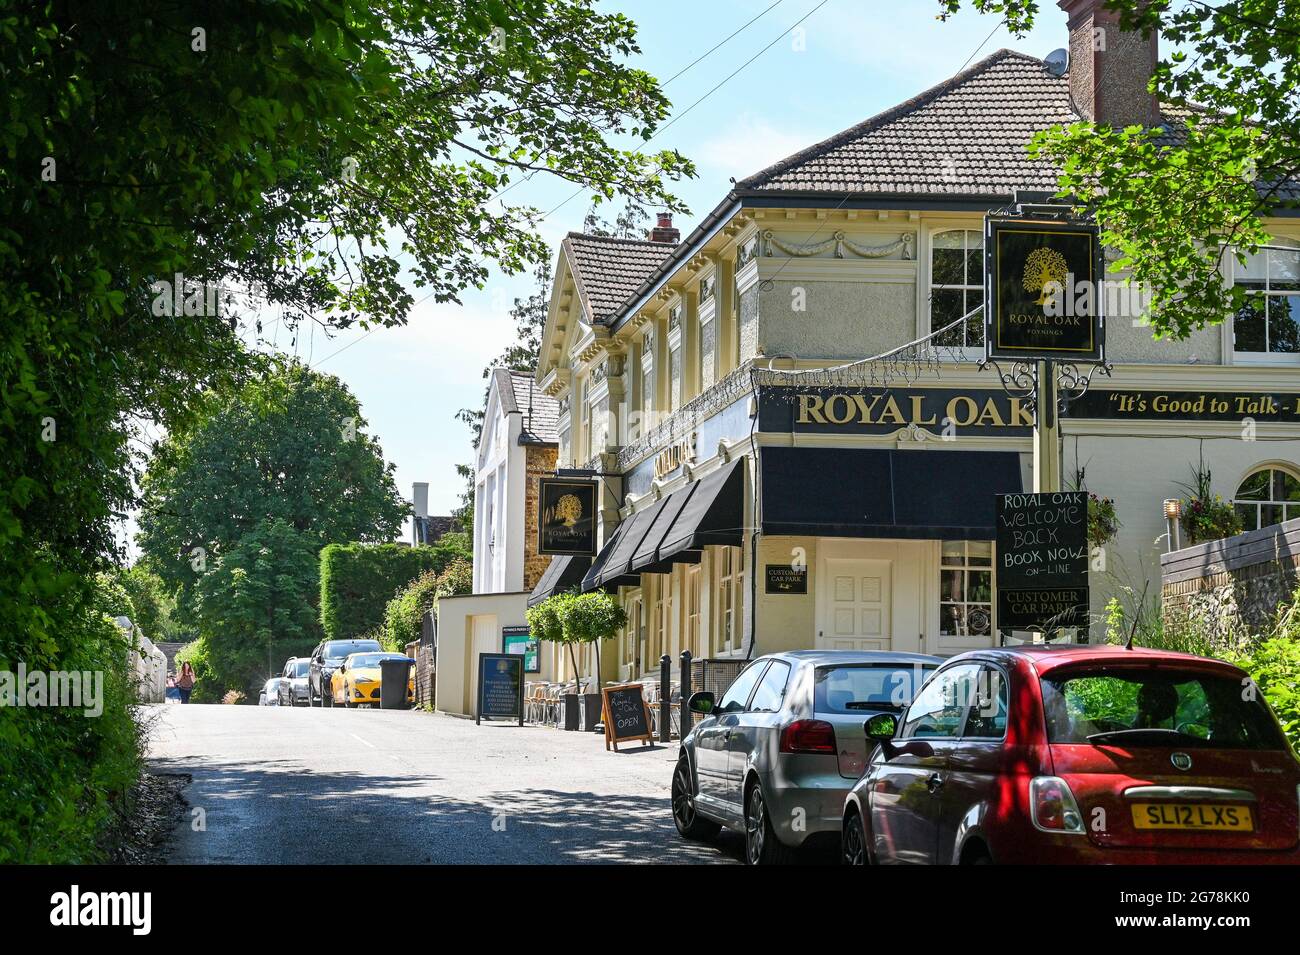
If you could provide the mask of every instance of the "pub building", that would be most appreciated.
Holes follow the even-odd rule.
[[[796,648],[886,649],[947,655],[1029,635],[1000,632],[994,495],[1031,490],[1032,413],[977,361],[984,356],[985,325],[979,314],[945,334],[943,358],[905,379],[880,377],[878,362],[844,370],[844,364],[889,352],[950,325],[983,303],[985,216],[1026,196],[1049,197],[1056,187],[1056,170],[1025,152],[1035,131],[1084,118],[1120,125],[1161,121],[1146,87],[1158,40],[1123,35],[1096,1],[1061,2],[1069,14],[1069,65],[1003,49],[914,98],[738,182],[683,241],[665,214],[645,242],[571,233],[562,243],[536,375],[538,387],[558,400],[559,473],[595,483],[596,554],[556,556],[528,601],[572,587],[615,592],[630,617],[624,633],[602,649],[601,681],[655,677],[661,654],[737,659]],[[1065,486],[1082,471],[1088,491],[1113,499],[1121,526],[1114,539],[1090,555],[1090,610],[1095,619],[1114,595],[1159,594],[1159,556],[1171,547],[1163,503],[1186,495],[1195,469],[1212,475],[1212,491],[1236,503],[1248,529],[1300,515],[1300,220],[1281,213],[1267,221],[1273,241],[1241,267],[1227,256],[1225,280],[1250,286],[1253,307],[1177,342],[1155,340],[1140,314],[1114,309],[1106,323],[1106,357],[1115,367],[1060,417],[1058,443]]]

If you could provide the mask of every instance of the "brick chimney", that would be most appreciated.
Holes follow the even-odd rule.
[[[1158,61],[1158,36],[1154,31],[1146,38],[1139,32],[1120,30],[1118,13],[1103,9],[1103,0],[1058,0],[1058,4],[1068,15],[1070,61],[1068,79],[1074,106],[1085,119],[1117,128],[1132,125],[1154,126],[1161,123],[1157,98],[1146,89]]]
[[[651,241],[676,244],[680,242],[680,231],[672,226],[672,214],[668,212],[658,212],[657,217],[657,225],[648,233]]]

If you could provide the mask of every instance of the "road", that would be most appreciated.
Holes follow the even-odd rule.
[[[186,794],[191,813],[176,831],[170,860],[179,863],[669,863],[733,862],[741,858],[741,839],[726,832],[712,844],[687,844],[674,830],[669,807],[669,787],[677,743],[606,753],[602,737],[532,726],[471,721],[421,712],[176,704],[154,707],[149,762],[154,771],[192,775]]]

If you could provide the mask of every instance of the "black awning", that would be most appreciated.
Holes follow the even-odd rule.
[[[670,530],[699,485],[699,482],[693,482],[664,498],[658,505],[658,512],[632,557],[630,567],[634,570],[656,564],[659,560],[659,547],[665,536]]]
[[[707,545],[722,545],[741,546],[743,538],[743,515],[744,459],[738,459],[700,480],[691,488],[684,488],[673,495],[694,491],[685,502],[672,526],[668,529],[658,547],[658,559],[663,562],[687,551],[698,551]]]
[[[528,598],[528,606],[533,606],[554,595],[580,586],[592,562],[592,557],[575,555],[553,556],[549,564]]]
[[[852,448],[766,447],[761,452],[763,533],[768,535],[995,540],[995,495],[1023,491],[1019,453],[1013,452]]]
[[[589,591],[604,586],[618,585],[619,579],[628,574],[632,557],[661,508],[667,502],[665,498],[650,507],[634,514],[618,526],[613,538],[601,551],[583,581],[582,590]]]
[[[675,562],[698,562],[702,548],[708,544],[742,544],[744,461],[738,460],[703,479],[693,482],[633,515],[620,525],[609,545],[599,554],[583,582],[583,590],[636,582],[640,573],[667,573]]]

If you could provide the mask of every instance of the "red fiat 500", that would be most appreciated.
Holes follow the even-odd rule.
[[[1300,863],[1300,767],[1272,713],[1244,671],[1221,661],[1162,651],[1079,645],[981,650],[956,656],[937,671],[900,718],[882,714],[867,721],[867,734],[880,743],[864,775],[845,800],[844,860],[852,864],[925,863]]]

